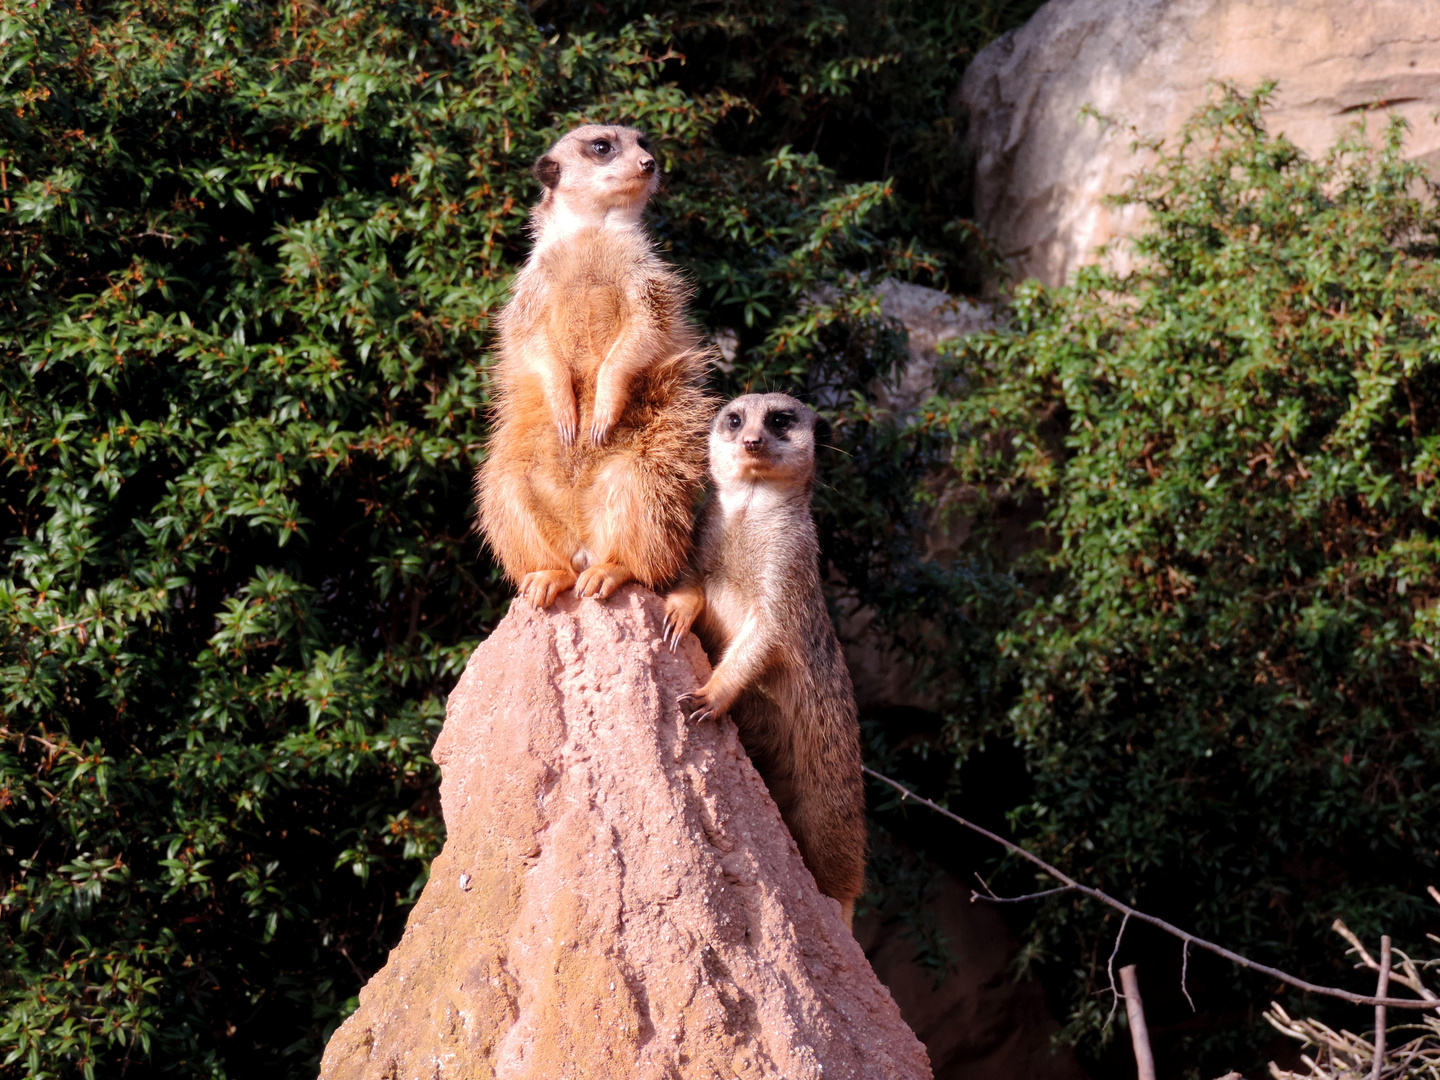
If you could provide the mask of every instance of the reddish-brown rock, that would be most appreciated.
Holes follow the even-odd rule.
[[[676,656],[660,646],[661,604],[650,591],[630,586],[606,603],[565,597],[545,613],[518,604],[475,654],[449,700],[446,725],[435,747],[448,839],[398,946],[360,994],[360,1007],[333,1036],[322,1061],[322,1080],[483,1080],[487,1078],[675,1077],[880,1078],[904,1080],[931,1076],[925,1053],[840,919],[839,905],[819,892],[729,721],[689,726],[675,700],[708,677],[708,664],[693,637]]]

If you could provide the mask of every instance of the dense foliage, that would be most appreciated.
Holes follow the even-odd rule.
[[[1001,25],[1005,5],[880,2],[854,7],[695,2],[658,19],[636,9],[536,4],[545,25],[511,2],[278,4],[199,0],[81,4],[0,3],[0,644],[0,1075],[41,1077],[158,1071],[188,1075],[311,1075],[322,1042],[394,938],[440,838],[428,752],[456,669],[509,599],[469,531],[471,472],[483,450],[487,329],[525,244],[530,162],[557,133],[585,117],[628,120],[654,131],[670,181],[653,224],[700,286],[698,311],[708,326],[733,331],[740,352],[719,387],[801,385],[835,403],[841,457],[823,499],[832,550],[851,581],[897,611],[916,602],[919,566],[904,529],[917,450],[851,397],[902,354],[862,285],[894,272],[968,271],[928,145],[952,146],[944,102],[969,50]],[[840,126],[895,125],[885,149],[854,160]],[[908,196],[887,179],[908,162]],[[811,151],[829,139],[835,172]]]
[[[1042,495],[1048,508],[1027,573],[1038,599],[1000,638],[1014,700],[988,727],[1021,742],[1035,789],[1012,819],[1034,848],[1084,880],[1275,965],[1360,990],[1345,965],[1326,959],[1328,925],[1338,913],[1373,943],[1383,929],[1413,950],[1437,921],[1420,903],[1440,864],[1440,520],[1440,227],[1433,190],[1402,154],[1403,127],[1392,125],[1377,148],[1359,131],[1318,161],[1264,130],[1257,96],[1228,91],[1193,121],[1127,195],[1150,215],[1130,275],[1090,267],[1067,289],[1019,288],[1008,332],[970,341],[957,360],[968,388],[933,408],[956,440],[956,463],[978,503]],[[1058,900],[1042,910],[1030,956],[1074,979],[1076,1017],[1091,1023],[1109,1009],[1105,969],[1119,921],[1088,904]],[[1202,962],[1195,1002],[1217,1030],[1235,1029],[1275,988]],[[1191,1014],[1178,989],[1179,945],[1143,935],[1131,939],[1154,977],[1161,1028]],[[972,742],[983,730],[962,723],[956,738]]]
[[[1436,218],[1394,130],[1378,153],[1359,140],[1316,162],[1262,130],[1256,100],[1227,95],[1136,186],[1152,220],[1133,275],[1089,269],[1067,290],[1018,289],[1005,330],[957,352],[954,382],[909,426],[871,406],[870,389],[905,354],[868,288],[890,274],[968,287],[978,276],[950,95],[970,52],[1035,7],[1034,1],[837,0],[832,4],[682,0],[660,14],[641,0],[337,4],[0,2],[0,1024],[0,1076],[311,1074],[321,1043],[393,940],[440,839],[428,750],[457,668],[509,599],[470,531],[470,475],[484,448],[488,328],[525,246],[528,164],[556,133],[585,118],[630,120],[654,131],[668,179],[651,224],[698,286],[697,317],[736,347],[715,388],[794,387],[829,407],[836,431],[817,505],[837,593],[877,609],[952,716],[869,715],[870,751],[891,770],[1014,832],[1076,873],[1208,935],[1322,979],[1347,980],[1322,940],[1332,915],[1407,943],[1425,927],[1411,901],[1437,862],[1437,532]],[[1083,1032],[1101,1020],[1113,920],[1063,899],[1041,906],[1027,957]],[[907,846],[962,871],[991,856],[936,823],[880,807],[874,871],[891,885],[886,911],[913,922],[930,870]],[[1272,989],[1195,961],[1189,985],[1211,1028],[1234,1040]],[[1175,983],[1154,999],[1159,1031],[1190,1016]],[[939,969],[956,958],[931,936],[924,954]]]

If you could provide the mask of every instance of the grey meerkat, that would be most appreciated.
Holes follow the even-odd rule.
[[[676,270],[660,259],[642,221],[643,210],[658,186],[658,167],[642,132],[618,125],[586,125],[569,132],[535,162],[534,173],[545,189],[529,220],[535,246],[516,277],[511,300],[499,316],[491,437],[476,479],[479,528],[521,596],[542,608],[571,586],[580,595],[604,598],[630,579],[661,588],[683,567],[690,548],[692,511],[704,472],[704,432],[713,404],[702,388],[709,357],[685,310],[692,290]]]
[[[852,925],[854,902],[863,889],[867,839],[859,730],[852,683],[820,589],[818,541],[811,506],[815,467],[816,413],[785,394],[749,394],[722,407],[712,424],[708,441],[712,490],[697,520],[692,558],[666,602],[665,639],[672,652],[692,625],[715,666],[707,683],[680,700],[693,722],[731,713],[745,748],[764,779],[821,891],[840,902],[846,926]]]

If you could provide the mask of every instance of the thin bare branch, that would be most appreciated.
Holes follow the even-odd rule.
[[[1190,944],[1188,940],[1182,942],[1182,961],[1181,988],[1183,993],[1193,1012],[1198,1012],[1194,1003],[1188,991],[1187,983],[1188,965],[1188,950]]]
[[[1358,953],[1365,966],[1378,971],[1380,966],[1370,955],[1360,940],[1340,919],[1336,918],[1332,924],[1332,930],[1346,939],[1352,947],[1352,951]]]
[[[1005,849],[1036,866],[1068,888],[1228,960],[1236,965],[1268,976],[1299,990],[1350,1002],[1354,1004],[1406,1009],[1434,1009],[1433,1002],[1400,998],[1376,998],[1310,982],[1255,961],[1224,947],[1197,937],[1159,918],[1139,911],[1099,890],[1083,885],[1039,857],[1008,840],[969,821],[867,766],[863,772],[899,791],[902,799],[911,799],[1000,845]],[[1431,886],[1429,891],[1440,903],[1440,891]]]
[[[1107,963],[1107,972],[1109,979],[1109,989],[1112,995],[1112,1003],[1110,1012],[1105,1023],[1107,1028],[1113,1018],[1120,996],[1115,983],[1114,961],[1118,953],[1129,918],[1128,911],[1124,916],[1111,954]]]
[[[1043,898],[1061,893],[1073,891],[1072,887],[1067,885],[1043,891],[1011,897],[1001,897],[992,893],[985,894],[972,890],[971,902],[982,901],[997,903],[1015,903]]]
[[[1392,968],[1389,980],[1399,983],[1428,1001],[1440,1003],[1440,997],[1424,985],[1413,962],[1402,950],[1392,949]],[[1358,953],[1362,962],[1355,967],[1379,971],[1381,965],[1368,952],[1358,938],[1338,917],[1332,925],[1332,929],[1346,939],[1352,946],[1350,951]],[[1393,965],[1398,956],[1400,971],[1396,972]]]
[[[1156,1080],[1156,1072],[1139,985],[1136,964],[1122,967],[1120,974],[1125,997],[1133,1050],[1137,1065],[1137,1080]]]
[[[1384,1065],[1386,1034],[1386,1009],[1383,1004],[1375,1006],[1375,1027],[1373,1065],[1370,1080],[1380,1080]],[[1391,953],[1392,943],[1389,935],[1381,935],[1381,952],[1376,997],[1383,1000],[1387,993],[1391,966]]]

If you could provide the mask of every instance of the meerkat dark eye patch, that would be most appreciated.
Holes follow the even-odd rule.
[[[548,189],[553,189],[558,183],[560,176],[561,168],[559,162],[547,155],[537,160],[533,168],[533,173],[536,179]]]
[[[724,420],[731,431],[738,430],[741,426],[743,421],[741,415],[735,412],[730,412]]]
[[[778,411],[767,414],[765,421],[766,426],[776,435],[783,436],[788,432],[795,422],[795,414],[788,411]]]
[[[639,148],[646,151],[650,151],[650,142],[648,138],[649,137],[641,136],[637,138],[637,144]]]
[[[609,157],[614,153],[615,147],[609,140],[603,139],[597,139],[592,142],[590,148],[595,157],[602,160]]]

